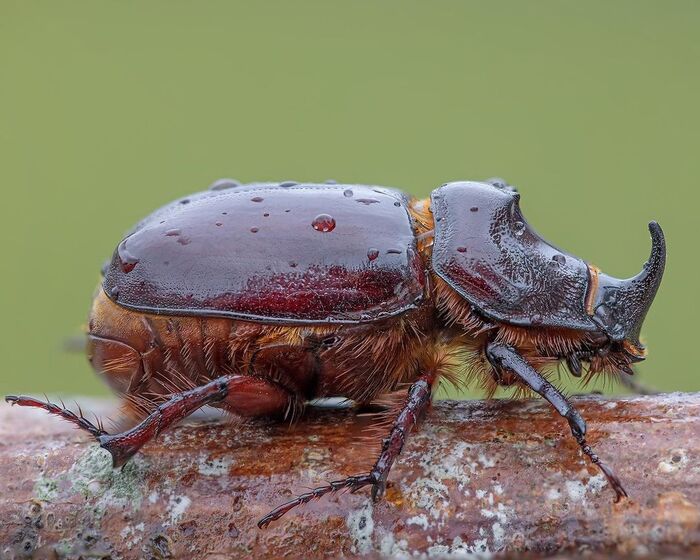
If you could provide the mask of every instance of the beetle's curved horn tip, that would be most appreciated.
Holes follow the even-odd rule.
[[[17,403],[19,399],[19,397],[14,395],[8,395],[6,396],[5,397],[5,401],[10,404],[13,405]]]
[[[663,236],[663,231],[661,227],[657,221],[653,220],[648,223],[648,227],[649,231],[652,236],[652,237],[657,236]]]
[[[665,263],[666,251],[666,246],[664,233],[660,225],[655,221],[649,221],[648,227],[652,241],[652,253],[651,258],[660,261],[661,267],[663,267]]]

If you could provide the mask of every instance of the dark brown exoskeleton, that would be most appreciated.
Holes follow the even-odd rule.
[[[518,192],[503,181],[449,183],[434,191],[430,200],[415,200],[393,189],[358,185],[280,183],[240,185],[231,181],[218,181],[211,190],[168,204],[140,222],[118,246],[94,300],[89,323],[89,357],[93,365],[143,421],[128,431],[114,435],[61,407],[29,397],[7,396],[8,402],[47,409],[91,433],[112,456],[115,466],[124,464],[151,438],[206,404],[240,417],[298,418],[312,399],[341,396],[360,404],[369,403],[403,383],[411,383],[406,400],[387,435],[376,463],[366,472],[322,486],[276,508],[258,523],[262,528],[296,506],[335,491],[371,486],[374,499],[382,496],[390,469],[412,428],[427,410],[437,380],[479,376],[488,393],[503,385],[541,394],[567,421],[582,451],[601,469],[619,499],[627,494],[616,476],[587,445],[585,421],[541,370],[565,361],[572,375],[588,379],[601,372],[630,377],[632,364],[646,358],[639,330],[660,284],[665,264],[665,243],[661,227],[651,221],[652,252],[639,275],[622,281],[547,243],[532,230],[520,212]]]

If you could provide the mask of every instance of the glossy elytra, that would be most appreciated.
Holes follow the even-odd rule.
[[[524,388],[542,395],[567,421],[583,453],[602,471],[618,499],[626,495],[620,481],[587,444],[585,422],[565,396],[544,377],[543,370],[565,363],[573,376],[587,380],[603,371],[625,380],[633,374],[632,363],[645,359],[646,351],[639,338],[642,323],[660,284],[666,262],[663,230],[653,221],[649,225],[652,241],[651,256],[637,276],[618,280],[540,238],[520,213],[518,191],[501,180],[449,183],[433,191],[430,200],[416,200],[396,190],[377,186],[287,182],[244,184],[224,178],[207,190],[170,203],[144,219],[118,244],[93,303],[89,321],[88,352],[91,364],[124,399],[126,413],[139,425],[114,435],[61,407],[29,397],[7,396],[9,403],[43,408],[90,432],[121,466],[155,435],[202,406],[211,405],[241,417],[301,418],[311,400],[326,397],[343,397],[360,405],[370,404],[402,384],[410,384],[405,403],[386,436],[377,462],[365,472],[319,487],[277,507],[259,522],[264,527],[296,506],[335,491],[369,486],[375,500],[384,493],[390,469],[412,428],[428,408],[435,385],[443,377],[456,380],[479,376],[490,395],[499,386]]]

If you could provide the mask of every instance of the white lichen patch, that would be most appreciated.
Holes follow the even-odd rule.
[[[432,517],[437,520],[441,520],[447,509],[449,502],[449,491],[446,485],[442,481],[431,478],[421,477],[414,482],[410,487],[408,495],[416,508],[420,510],[424,510]]]
[[[550,501],[557,501],[561,499],[562,495],[561,491],[559,489],[555,488],[549,488],[546,493],[546,499]]]
[[[223,457],[212,459],[201,457],[198,463],[198,472],[205,476],[224,476],[228,474],[232,461],[231,457]]]
[[[438,527],[443,525],[450,514],[449,499],[449,485],[455,488],[464,495],[468,495],[469,491],[467,487],[470,481],[470,476],[479,466],[477,462],[468,458],[468,452],[472,447],[466,443],[460,443],[449,448],[436,443],[442,440],[435,434],[431,434],[429,429],[420,435],[431,439],[431,445],[423,447],[422,453],[406,453],[404,460],[417,463],[422,471],[422,475],[410,484],[403,487],[406,495],[417,509],[425,511],[426,516],[435,520]]]
[[[483,453],[479,453],[478,460],[482,467],[486,468],[490,468],[495,466],[495,462],[492,458],[486,457]]]
[[[399,560],[405,560],[411,557],[411,555],[408,551],[408,545],[407,540],[403,539],[396,540],[395,536],[391,533],[387,532],[382,535],[379,544],[380,558],[389,558]]]
[[[673,449],[666,458],[659,462],[657,469],[660,473],[669,474],[677,472],[686,467],[689,461],[687,455],[686,450],[681,448]]]
[[[360,509],[350,512],[346,519],[346,524],[353,542],[351,550],[356,554],[367,554],[372,550],[373,546],[374,525],[372,503],[370,499],[367,499],[364,505]]]
[[[409,525],[416,525],[421,527],[425,530],[427,530],[429,526],[429,520],[425,514],[419,514],[421,515],[416,515],[409,518],[405,521]]]
[[[128,524],[120,531],[120,535],[124,543],[130,551],[142,541],[145,528],[144,523],[140,523],[134,526]]]
[[[603,474],[588,477],[588,480],[585,484],[579,480],[571,480],[565,482],[565,488],[569,499],[574,502],[579,502],[586,503],[587,495],[590,493],[594,495],[598,494],[606,486],[607,482]]]
[[[191,503],[191,499],[184,495],[172,495],[169,499],[167,510],[170,525],[173,525],[179,522],[187,509]]]
[[[491,526],[492,538],[492,542],[491,549],[495,551],[501,551],[505,546],[505,535],[506,529],[509,525],[509,519],[514,513],[513,508],[498,502],[493,508],[482,508],[480,512],[482,516],[493,521]]]
[[[582,482],[576,480],[571,481],[566,481],[565,484],[566,491],[570,500],[577,502],[581,501],[585,495],[585,487]]]
[[[486,538],[481,539],[477,539],[472,543],[465,543],[458,535],[449,545],[443,544],[439,544],[433,545],[426,550],[428,558],[459,558],[466,559],[485,560],[492,557],[493,553]]]

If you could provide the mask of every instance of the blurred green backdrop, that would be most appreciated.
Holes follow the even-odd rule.
[[[643,330],[651,356],[640,368],[644,380],[665,390],[700,390],[693,348],[697,326],[698,228],[696,179],[700,174],[700,3],[696,1],[565,1],[327,1],[52,1],[0,0],[0,164],[2,258],[0,392],[105,392],[80,355],[64,352],[64,339],[81,332],[100,267],[128,227],[156,207],[228,175],[243,181],[262,179],[335,180],[393,185],[421,196],[448,180],[502,176],[520,188],[525,216],[547,239],[621,277],[637,273],[649,252],[648,220],[657,218],[666,230],[669,248],[667,275]]]

